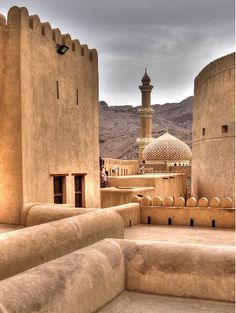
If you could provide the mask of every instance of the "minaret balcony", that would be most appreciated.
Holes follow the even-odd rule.
[[[151,92],[153,88],[153,86],[151,85],[140,85],[139,88],[143,94],[143,92]]]
[[[153,138],[149,137],[151,138],[137,138],[136,141],[138,144],[145,147],[146,145],[153,141]]]
[[[145,108],[146,107],[141,107],[139,108],[138,109],[138,110],[140,117],[152,117],[152,116],[154,112],[154,111],[151,107]]]

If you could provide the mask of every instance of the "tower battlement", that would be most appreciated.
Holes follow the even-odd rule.
[[[91,61],[97,62],[97,53],[96,49],[89,49],[86,44],[81,45],[79,40],[71,38],[70,34],[62,34],[59,28],[52,29],[52,28],[49,22],[41,22],[39,15],[29,15],[27,8],[14,6],[8,11],[7,20],[4,15],[0,14],[0,27],[5,27],[6,32],[13,28],[16,29],[18,28],[19,32],[21,32],[28,29],[34,31],[37,36],[42,36],[53,44],[63,44],[69,47],[69,53],[75,56],[82,56],[87,59]]]

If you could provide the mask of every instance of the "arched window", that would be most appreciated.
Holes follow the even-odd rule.
[[[216,223],[215,220],[212,220],[212,227],[215,228],[216,227]]]
[[[170,216],[168,219],[168,225],[172,225],[172,220]]]
[[[190,226],[193,227],[194,225],[194,221],[191,217],[190,222]]]
[[[151,224],[151,218],[152,217],[148,216],[147,223],[150,224]]]

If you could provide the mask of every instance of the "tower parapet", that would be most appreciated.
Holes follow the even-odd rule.
[[[142,153],[147,144],[149,144],[152,140],[152,118],[154,111],[151,106],[151,92],[153,88],[153,86],[149,83],[151,83],[151,79],[147,73],[147,69],[145,67],[145,73],[142,79],[142,85],[138,86],[141,91],[142,95],[142,105],[138,110],[141,120],[141,138],[138,138],[137,141],[139,145],[139,161],[142,161],[143,159]]]

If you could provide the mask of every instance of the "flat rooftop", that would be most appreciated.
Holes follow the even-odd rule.
[[[129,175],[121,176],[123,175],[115,176],[108,176],[108,180],[110,178],[118,179],[123,178],[121,179],[140,178],[156,178],[165,177],[174,176],[185,175],[185,173],[175,173],[170,172],[166,173],[149,173],[134,175]]]
[[[182,298],[173,297],[165,296],[161,296],[125,291],[118,296],[112,301],[104,307],[97,312],[100,313],[164,313],[234,313],[234,303],[213,301]]]
[[[141,224],[129,228],[125,228],[124,238],[127,239],[138,240],[161,241],[181,243],[201,244],[214,245],[227,245],[234,246],[235,242],[235,233],[233,229],[221,228],[214,228],[192,227],[173,226],[151,225],[147,225]]]
[[[154,187],[134,187],[136,186],[132,187],[117,187],[113,186],[115,187],[108,187],[99,189],[102,191],[100,192],[115,192],[113,191],[120,192],[133,192],[137,193],[138,192],[149,191],[153,191],[154,189]]]

